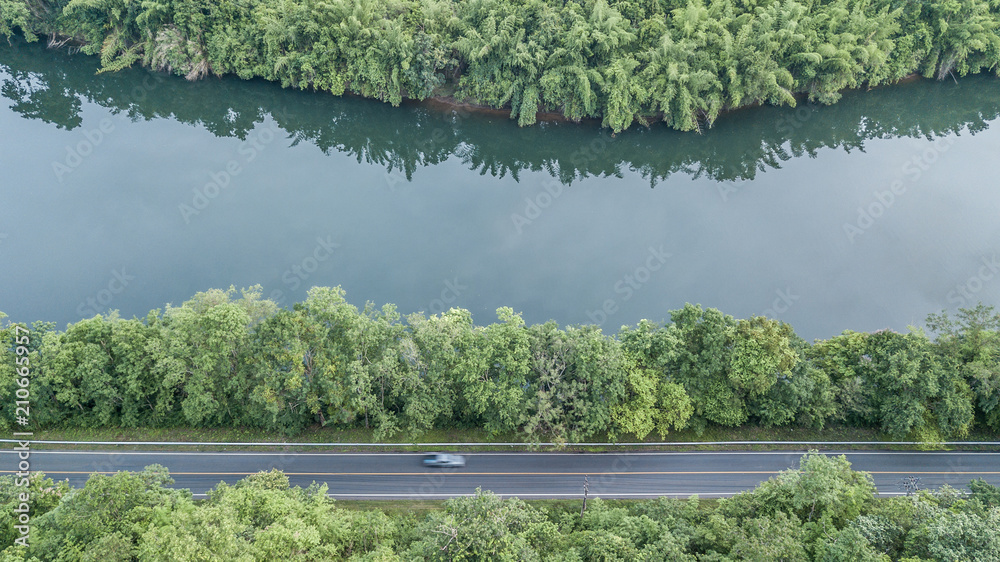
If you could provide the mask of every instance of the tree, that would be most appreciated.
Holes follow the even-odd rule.
[[[474,327],[471,314],[466,310],[453,308],[444,313],[427,318],[419,314],[412,315],[407,319],[411,328],[412,340],[417,349],[414,380],[412,378],[413,413],[420,412],[422,426],[429,427],[436,421],[444,423],[466,421],[462,417],[475,417],[464,400],[463,383],[469,375],[485,369],[483,330]]]
[[[162,369],[171,363],[165,353],[166,345],[159,321],[158,311],[152,311],[143,322],[137,319],[125,320],[114,318],[110,320],[111,333],[109,351],[112,361],[112,374],[117,383],[120,400],[120,424],[125,427],[153,427],[162,426],[174,421],[177,413],[174,408],[176,398],[174,390],[163,386]]]
[[[662,440],[667,436],[669,427],[678,430],[683,429],[688,426],[688,421],[694,412],[694,407],[690,398],[682,385],[668,381],[660,381],[657,397],[654,418],[656,430]]]
[[[29,503],[29,514],[31,518],[38,518],[58,506],[63,497],[71,491],[68,481],[61,481],[57,483],[41,472],[35,472],[30,475],[27,487],[16,485],[17,480],[14,475],[0,475],[0,522],[0,552],[10,546],[14,545],[14,540],[22,535],[13,527],[19,524],[16,510],[20,509],[22,503]],[[28,494],[31,502],[21,502],[20,497],[24,493]]]
[[[162,508],[143,534],[138,549],[140,560],[213,560],[229,556],[238,560],[257,560],[285,558],[296,560],[388,559],[386,552],[395,549],[399,531],[395,522],[383,513],[337,509],[334,501],[328,498],[326,485],[311,484],[308,488],[290,487],[288,479],[281,471],[274,470],[251,475],[233,485],[221,483],[210,492],[208,501],[195,505],[188,501]]]
[[[816,560],[820,562],[841,562],[845,561],[858,562],[890,562],[890,558],[886,554],[877,552],[862,533],[856,527],[850,526],[841,530],[832,537],[828,538],[817,546],[817,553]]]
[[[810,560],[806,550],[803,529],[797,517],[778,511],[774,516],[748,519],[729,529],[725,540],[731,544],[727,553],[735,559],[756,562],[778,561],[783,562],[805,562]]]
[[[913,435],[922,440],[937,441],[943,436],[963,435],[972,424],[971,393],[964,382],[954,375],[934,352],[930,342],[922,332],[914,331],[905,335],[885,330],[867,334],[849,332],[815,346],[817,363],[828,372],[839,388],[840,409],[849,420],[859,425],[876,425],[883,431],[897,438]]]
[[[70,325],[62,335],[51,332],[45,334],[43,344],[45,351],[44,360],[35,368],[34,389],[43,400],[52,400],[51,411],[65,420],[70,418],[76,424],[85,427],[118,425],[123,400],[120,382],[115,376],[112,352],[112,323],[118,319],[114,314],[109,320],[99,316]]]
[[[725,105],[725,94],[719,71],[725,58],[731,56],[732,35],[726,26],[731,17],[721,12],[721,4],[713,3],[708,9],[701,3],[691,2],[672,11],[672,28],[661,35],[658,45],[646,52],[648,62],[642,73],[650,86],[651,109],[663,112],[663,121],[681,130],[693,130],[699,127],[698,117],[702,117],[711,125]]]
[[[16,349],[14,337],[14,327],[8,323],[1,323],[0,328],[0,390],[7,396],[14,396],[18,385],[16,358]],[[7,431],[13,421],[9,407],[3,409],[5,415],[0,418],[0,428]],[[0,312],[0,321],[7,317],[6,313]],[[27,360],[29,368],[31,360],[30,355]]]
[[[879,415],[883,431],[900,438],[914,431],[919,431],[928,426],[935,430],[941,428],[930,425],[933,413],[929,406],[932,400],[943,393],[941,384],[943,376],[941,366],[931,352],[929,341],[922,333],[911,333],[904,336],[893,332],[883,331],[872,334],[868,341],[871,360],[866,370],[879,404]],[[947,424],[953,434],[970,424],[972,419],[963,419],[961,411],[951,407]],[[963,400],[961,389],[950,387],[944,391],[958,394],[952,401]]]
[[[866,350],[867,334],[850,331],[845,331],[842,335],[818,342],[810,349],[809,354],[814,364],[827,375],[835,388],[837,405],[837,419],[859,426],[870,426],[876,423],[876,405],[874,393],[870,392],[866,386],[867,380],[866,366],[871,362],[871,356]]]
[[[987,426],[994,430],[1000,430],[1000,316],[993,308],[980,304],[972,309],[959,309],[956,320],[951,319],[946,312],[929,315],[927,319],[928,328],[938,333],[935,343],[943,356],[954,360],[961,375],[974,394],[975,404]],[[962,394],[965,390],[960,381],[955,380],[951,382],[953,393]]]
[[[85,54],[101,54],[102,71],[116,71],[127,67],[140,59],[146,46],[145,38],[139,28],[138,21],[142,8],[139,4],[120,0],[70,0],[62,9],[62,22],[68,35],[82,37],[85,41],[81,49]]]
[[[493,435],[515,431],[523,411],[531,364],[530,340],[521,316],[508,307],[497,309],[498,322],[490,325],[477,334],[484,353],[470,356],[473,360],[468,371],[463,375],[461,398],[466,419],[476,419],[487,432]]]
[[[282,310],[265,320],[255,329],[241,368],[250,388],[247,420],[267,429],[275,429],[290,434],[296,433],[317,420],[323,423],[345,421],[344,405],[346,392],[338,379],[341,362],[324,347],[325,329],[312,318],[300,310],[292,311]]]
[[[599,328],[592,326],[559,330],[554,322],[531,327],[533,364],[533,370],[525,411],[522,418],[527,439],[536,443],[546,437],[559,443],[579,441],[597,433],[612,430],[614,412],[625,396],[626,384],[623,378],[630,366],[617,340],[605,338]]]
[[[415,314],[408,317],[410,337],[404,341],[404,354],[412,364],[405,386],[405,397],[403,407],[403,416],[410,431],[422,431],[457,419],[459,384],[466,372],[478,370],[482,366],[481,350],[477,345],[477,337],[471,314],[466,310],[452,308],[446,312],[426,318],[422,315]]]
[[[150,465],[141,472],[119,472],[110,476],[99,473],[92,474],[84,487],[64,493],[57,506],[33,521],[33,534],[37,534],[37,540],[32,540],[28,553],[46,559],[78,559],[88,552],[95,553],[98,546],[110,548],[113,544],[119,560],[129,560],[134,554],[143,526],[149,523],[155,515],[157,508],[191,500],[190,491],[166,488],[173,482],[164,466]]]
[[[680,342],[675,331],[664,329],[658,325],[643,319],[635,329],[623,326],[617,337],[630,364],[627,368],[628,397],[624,403],[616,407],[617,422],[624,432],[633,432],[641,440],[654,428],[663,440],[671,428],[678,430],[686,427],[695,411],[693,402],[682,384],[676,381],[672,375]]]
[[[37,35],[34,34],[34,28],[32,15],[29,11],[25,3],[17,0],[0,0],[0,34],[4,35],[9,41],[14,32],[15,28],[20,29],[27,41],[32,42],[37,41]]]
[[[702,310],[700,306],[686,304],[683,309],[671,311],[673,337],[681,343],[676,346],[676,357],[668,371],[675,380],[683,385],[695,408],[695,428],[703,428],[706,421],[728,426],[737,426],[746,421],[750,414],[747,401],[759,397],[769,390],[779,378],[788,378],[798,361],[798,355],[791,347],[792,330],[787,324],[761,317],[738,321],[713,309]]]
[[[429,560],[483,561],[502,560],[539,560],[537,549],[545,547],[544,540],[555,534],[555,527],[543,514],[516,498],[504,500],[494,494],[477,488],[474,496],[452,498],[446,502],[444,512],[434,512],[418,527],[417,536],[422,538],[411,544],[405,556]]]
[[[352,388],[356,388],[358,393],[357,404],[363,408],[367,428],[370,416],[375,426],[375,438],[379,440],[391,437],[401,430],[394,402],[402,391],[402,381],[406,378],[410,360],[414,358],[414,349],[407,350],[409,357],[404,357],[399,345],[405,329],[399,322],[400,317],[393,304],[384,305],[380,311],[371,303],[367,303],[364,309],[346,332],[346,339],[354,344],[347,367]]]
[[[1000,510],[994,509],[983,516],[978,516],[974,514],[941,509],[936,512],[934,517],[911,532],[907,538],[907,550],[909,554],[935,560],[968,560],[983,561],[1000,559]]]
[[[750,400],[749,410],[766,426],[778,426],[794,423],[804,426],[822,429],[829,420],[839,417],[838,405],[836,399],[836,389],[828,373],[817,367],[813,360],[809,358],[811,346],[800,338],[794,337],[789,340],[799,359],[790,376],[780,376],[764,395]]]
[[[261,300],[261,287],[256,286],[242,291],[242,298],[234,300],[235,288],[231,287],[228,291],[215,290],[199,293],[180,307],[167,307],[163,314],[163,328],[166,333],[165,385],[179,394],[180,409],[186,422],[193,426],[209,426],[238,423],[245,415],[245,397],[251,394],[245,372],[238,367],[251,340],[251,328],[275,312],[276,304],[268,300]]]
[[[731,360],[731,335],[737,323],[731,316],[724,315],[716,309],[703,310],[700,305],[685,304],[684,308],[670,312],[673,324],[668,328],[679,344],[676,348],[676,359],[672,361],[668,372],[672,379],[683,385],[694,406],[693,424],[696,429],[703,429],[708,421],[722,425],[733,426],[743,423],[747,417],[745,406],[733,387],[728,376],[728,371]]]
[[[791,348],[790,339],[793,335],[792,327],[785,323],[759,316],[755,316],[749,320],[740,320],[737,324],[733,337],[732,352],[729,368],[729,380],[740,392],[750,397],[757,397],[767,392],[779,378],[788,378],[798,362],[798,354]]]
[[[1000,59],[1000,38],[997,34],[998,25],[995,6],[989,3],[972,0],[954,1],[933,3],[920,13],[919,33],[929,36],[927,55],[921,63],[921,73],[926,77],[934,76],[941,81],[956,70],[962,75],[978,72],[984,68],[994,69]]]
[[[754,517],[783,511],[792,514],[800,521],[807,523],[825,519],[839,528],[866,511],[873,505],[876,490],[869,473],[853,471],[845,456],[831,457],[811,451],[800,459],[799,468],[787,470],[761,484],[753,492],[745,492],[726,500],[721,500],[720,511],[728,517]]]
[[[342,288],[314,287],[307,292],[306,301],[296,306],[296,310],[317,325],[317,347],[324,355],[327,366],[317,373],[323,380],[324,394],[322,398],[328,419],[346,423],[361,419],[365,419],[365,427],[369,426],[369,413],[374,404],[370,381],[366,377],[366,373],[355,368],[351,369],[352,362],[357,360],[357,351],[351,334],[361,320],[357,308],[347,302]]]
[[[624,374],[626,378],[626,400],[612,407],[612,415],[614,422],[615,432],[630,433],[640,440],[644,439],[656,426],[654,419],[657,396],[656,392],[658,380],[655,373],[638,369],[630,365],[626,369]],[[684,387],[679,387],[682,392]]]

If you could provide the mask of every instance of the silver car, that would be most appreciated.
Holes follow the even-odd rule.
[[[465,467],[465,458],[460,455],[437,453],[431,453],[426,455],[423,461],[423,465],[430,467]]]

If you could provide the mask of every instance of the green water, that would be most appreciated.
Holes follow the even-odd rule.
[[[469,308],[478,323],[492,322],[496,307],[511,306],[529,322],[600,323],[606,331],[647,318],[660,321],[686,301],[717,307],[738,317],[763,313],[790,322],[804,338],[825,337],[841,332],[921,324],[926,313],[984,302],[996,305],[1000,296],[1000,195],[994,175],[1000,140],[994,124],[1000,111],[1000,84],[995,77],[912,83],[845,95],[837,106],[747,109],[725,116],[704,133],[681,133],[656,125],[612,135],[594,123],[549,122],[525,129],[495,114],[461,112],[412,103],[396,108],[373,101],[286,90],[263,82],[211,78],[195,83],[138,69],[97,76],[95,59],[21,44],[0,47],[0,307],[15,320],[46,319],[63,324],[110,309],[137,316],[212,287],[263,285],[265,294],[289,306],[314,285],[343,285],[351,302],[396,303],[402,313]]]

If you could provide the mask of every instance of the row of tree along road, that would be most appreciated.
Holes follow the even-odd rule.
[[[287,476],[277,471],[256,473],[231,486],[221,482],[204,501],[194,502],[189,491],[169,488],[173,481],[164,467],[152,464],[142,471],[92,475],[84,487],[75,491],[38,473],[32,483],[34,524],[26,546],[15,544],[14,517],[0,517],[0,560],[7,562],[51,560],[93,560],[186,562],[200,560],[338,560],[390,562],[400,560],[481,561],[637,561],[656,562],[733,561],[785,562],[986,561],[1000,560],[1000,489],[981,481],[972,481],[968,493],[949,488],[878,500],[869,474],[852,470],[847,459],[807,453],[797,469],[786,470],[752,491],[715,502],[663,498],[625,504],[622,508],[593,497],[581,511],[576,501],[536,508],[516,498],[503,499],[487,491],[451,499],[441,508],[419,515],[401,510],[347,509],[328,497],[326,484],[290,488]],[[19,505],[10,476],[0,476],[0,513],[12,513]]]
[[[595,326],[560,327],[553,322],[529,326],[509,308],[498,309],[498,322],[477,327],[468,311],[454,308],[429,317],[419,312],[402,318],[393,305],[354,307],[340,288],[314,287],[304,301],[287,310],[262,297],[259,289],[200,292],[183,305],[150,312],[145,318],[122,319],[113,313],[82,320],[59,332],[51,323],[33,323],[30,342],[32,429],[67,427],[251,427],[294,434],[317,424],[341,428],[371,428],[377,440],[416,435],[430,429],[481,428],[494,435],[519,435],[525,442],[579,442],[607,435],[641,439],[680,428],[802,426],[818,428],[831,424],[873,428],[893,438],[925,441],[964,437],[971,429],[1000,432],[1000,316],[990,307],[962,308],[954,319],[943,313],[927,317],[934,339],[922,331],[851,333],[809,343],[797,336],[788,324],[764,317],[737,320],[714,309],[691,305],[672,311],[666,325],[645,321],[608,336]],[[0,333],[0,388],[12,397],[16,386],[15,326],[8,323]],[[0,416],[3,428],[15,426],[14,403],[8,400]]]

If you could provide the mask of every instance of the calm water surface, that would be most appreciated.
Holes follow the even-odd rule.
[[[830,337],[846,329],[867,330],[921,325],[927,313],[1000,299],[1000,196],[995,175],[1000,153],[1000,83],[994,76],[909,84],[848,95],[837,106],[751,109],[725,116],[704,134],[675,132],[657,125],[612,136],[594,123],[549,123],[522,129],[503,117],[438,110],[417,103],[395,108],[377,102],[286,90],[261,82],[214,78],[195,83],[138,69],[96,76],[96,60],[23,45],[0,47],[0,309],[17,321],[50,320],[63,325],[115,308],[126,318],[182,301],[205,289],[262,285],[265,294],[289,307],[312,285],[342,285],[351,303],[396,303],[401,313],[467,307],[478,323],[494,322],[496,307],[511,306],[531,324],[553,319],[562,324],[598,323],[608,332],[643,318],[662,320],[687,301],[717,308],[740,318],[762,313],[790,322],[804,338]]]

